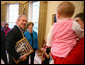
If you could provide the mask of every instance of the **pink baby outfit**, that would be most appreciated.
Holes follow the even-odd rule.
[[[54,23],[52,31],[52,39],[51,46],[52,44],[51,48],[51,51],[52,55],[60,57],[66,57],[70,52],[76,44],[76,36],[73,30],[72,29],[73,20],[71,19],[67,19],[65,20],[61,20],[63,21],[59,20],[58,19],[57,23]]]

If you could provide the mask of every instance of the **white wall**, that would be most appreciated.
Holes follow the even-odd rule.
[[[47,10],[47,18],[46,27],[45,40],[47,37],[48,32],[49,33],[50,28],[52,25],[52,15],[55,14],[56,14],[56,10],[58,5],[62,2],[64,1],[48,1]],[[75,12],[72,18],[78,13],[83,11],[83,5],[84,1],[69,1],[72,2],[75,6]]]

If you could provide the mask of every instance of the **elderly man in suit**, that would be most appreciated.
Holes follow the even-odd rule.
[[[10,64],[15,64],[15,62],[14,59],[16,60],[21,60],[21,62],[19,62],[18,64],[28,64],[27,55],[23,55],[23,56],[21,56],[16,52],[15,47],[17,41],[17,42],[20,40],[24,37],[24,35],[22,31],[23,28],[25,28],[27,22],[27,17],[25,15],[21,15],[18,18],[15,26],[10,30],[10,32],[8,33],[8,35],[7,34],[8,52],[9,52],[9,62]],[[13,58],[15,58],[13,59]]]

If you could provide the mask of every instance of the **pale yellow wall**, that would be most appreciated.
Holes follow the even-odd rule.
[[[58,5],[62,2],[64,1],[48,1],[47,10],[47,18],[46,27],[45,40],[47,37],[48,32],[49,33],[50,28],[52,25],[52,15],[55,14],[56,14],[56,10]],[[69,1],[72,2],[75,6],[75,12],[72,18],[78,13],[83,11],[83,5],[84,1]]]
[[[1,5],[1,21],[6,21],[6,16],[5,18],[6,14],[7,5],[5,4],[6,5]]]

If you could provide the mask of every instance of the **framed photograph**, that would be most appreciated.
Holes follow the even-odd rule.
[[[56,14],[53,14],[52,17],[52,23],[53,25],[56,21]]]
[[[16,43],[15,48],[16,52],[20,54],[20,56],[24,55],[24,54],[28,55],[33,52],[33,50],[31,46],[25,36],[24,38],[23,38]],[[20,60],[15,60],[13,57],[13,61],[14,60],[16,64],[20,62]]]

